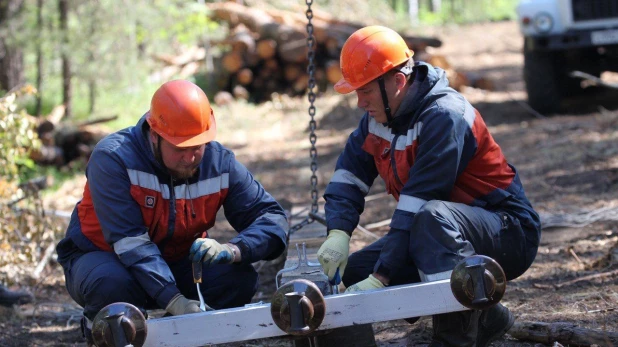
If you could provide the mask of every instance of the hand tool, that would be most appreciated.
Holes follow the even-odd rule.
[[[202,283],[203,271],[202,272],[203,267],[201,261],[192,263],[192,270],[194,283],[196,284],[197,291],[199,298],[200,304],[200,308],[202,311],[206,311],[206,307],[204,299],[200,289],[200,283]],[[204,231],[201,236],[201,238],[206,238],[208,232]]]
[[[202,263],[203,262],[199,261],[197,262],[193,262],[192,265],[193,278],[194,282],[196,285],[200,303],[200,308],[202,311],[206,311],[206,308],[202,293],[201,292],[200,287],[200,283],[202,283]]]

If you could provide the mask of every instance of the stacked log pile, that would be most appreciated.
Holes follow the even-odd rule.
[[[246,99],[253,102],[269,101],[274,93],[285,94],[292,96],[302,95],[306,93],[309,81],[308,67],[307,22],[306,13],[248,7],[235,2],[206,3],[213,20],[225,24],[230,28],[228,36],[223,40],[210,43],[221,48],[222,55],[214,60],[214,87],[218,92],[214,97],[214,102],[219,105],[225,104],[237,99]],[[317,90],[324,91],[330,85],[334,85],[341,77],[339,58],[342,46],[349,36],[364,25],[338,21],[331,16],[314,10],[312,18],[315,51],[314,58],[315,67],[314,74]],[[452,68],[443,56],[427,54],[426,48],[442,46],[438,38],[402,35],[405,41],[415,53],[415,59],[426,61],[445,70],[453,88],[460,90],[465,86],[491,88],[491,81],[481,78],[473,78]],[[154,57],[166,65],[157,77],[161,80],[167,80],[173,77],[186,78],[197,72],[208,54],[205,48],[193,47],[177,56],[167,56],[159,55]]]
[[[255,102],[271,99],[272,93],[284,93],[292,96],[305,94],[309,79],[307,72],[308,61],[307,30],[307,21],[306,14],[279,10],[268,10],[249,7],[233,2],[207,3],[212,20],[226,24],[230,28],[228,38],[211,44],[221,47],[224,52],[215,62],[216,82],[216,89],[223,92],[215,97],[215,102],[225,102],[235,98],[247,98]],[[338,21],[328,15],[314,11],[312,20],[315,43],[315,72],[316,86],[322,91],[340,79],[339,55],[345,39],[364,25]],[[156,57],[161,61],[165,61],[170,72],[174,72],[182,78],[188,76],[181,73],[182,69],[189,71],[194,70],[196,62],[204,59],[207,51],[197,48],[177,57]],[[434,38],[416,37],[403,35],[408,44],[417,54],[424,51],[427,46],[439,47],[442,41]]]
[[[45,165],[64,166],[75,160],[82,159],[87,162],[96,144],[100,140],[109,133],[101,128],[94,125],[113,120],[118,116],[107,117],[76,124],[61,121],[65,114],[65,107],[61,105],[54,108],[48,116],[39,120],[34,120],[37,125],[37,132],[38,136],[41,141],[41,146],[36,150],[31,151],[30,156],[38,165]]]

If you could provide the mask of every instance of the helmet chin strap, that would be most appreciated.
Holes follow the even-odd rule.
[[[162,137],[158,134],[155,133],[157,138],[157,144],[156,146],[152,145],[153,153],[156,161],[172,176],[172,174],[165,164],[162,157],[161,147],[162,141]]]
[[[387,122],[386,125],[389,126],[393,120],[390,107],[388,102],[388,98],[386,92],[384,79],[384,75],[380,75],[377,79],[379,85],[383,103],[384,104],[385,112],[387,118]]]

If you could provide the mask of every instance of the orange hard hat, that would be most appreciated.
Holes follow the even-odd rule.
[[[340,64],[343,77],[335,84],[334,89],[338,92],[344,94],[350,93],[377,78],[393,68],[407,61],[412,57],[414,53],[407,45],[401,36],[393,30],[382,26],[368,26],[354,32],[346,41],[342,49],[340,60]]]
[[[216,125],[213,111],[206,95],[201,88],[191,82],[184,80],[174,80],[165,83],[155,92],[151,100],[150,113],[147,120],[152,130],[174,146],[181,147],[190,147],[204,144],[213,140],[216,134]]]

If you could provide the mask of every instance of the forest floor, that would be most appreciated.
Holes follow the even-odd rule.
[[[466,88],[462,92],[481,113],[509,162],[518,169],[528,196],[546,223],[536,261],[525,274],[509,283],[502,302],[511,309],[519,322],[569,323],[580,328],[618,333],[618,220],[606,210],[618,206],[618,98],[615,90],[600,90],[568,102],[569,113],[547,117],[530,112],[527,108],[522,73],[522,39],[514,22],[493,23],[444,28],[434,33],[443,41],[443,46],[429,52],[444,55],[458,71],[490,78],[495,84],[494,91]],[[275,101],[255,106],[239,103],[217,110],[220,133],[219,141],[234,150],[239,160],[247,166],[274,197],[299,206],[309,204],[309,150],[307,100],[278,97]],[[80,309],[66,294],[61,267],[50,261],[40,282],[24,288],[34,292],[36,302],[17,309],[0,308],[0,346],[85,346],[78,328]],[[362,112],[356,109],[354,96],[339,96],[331,91],[319,96],[317,102],[318,190],[322,193],[332,173],[338,155],[349,133],[355,128]],[[415,346],[429,343],[431,336],[431,318],[425,317],[412,326],[401,320],[373,324],[378,346]],[[56,208],[70,210],[82,193],[84,176],[78,176],[46,200],[55,202]],[[382,221],[392,216],[396,203],[391,197],[368,203],[360,225]],[[268,301],[274,290],[274,275],[279,268],[260,263],[261,287],[255,299]],[[230,344],[225,346],[292,346],[289,339],[269,339]],[[493,346],[545,346],[541,343],[518,340],[507,334]],[[234,232],[221,215],[214,235],[223,240],[231,238]],[[370,239],[357,233],[353,237],[352,252],[369,243]],[[383,192],[384,184],[377,179],[369,194]],[[371,229],[380,236],[386,232],[386,228]],[[588,275],[597,275],[590,280],[576,280]]]

